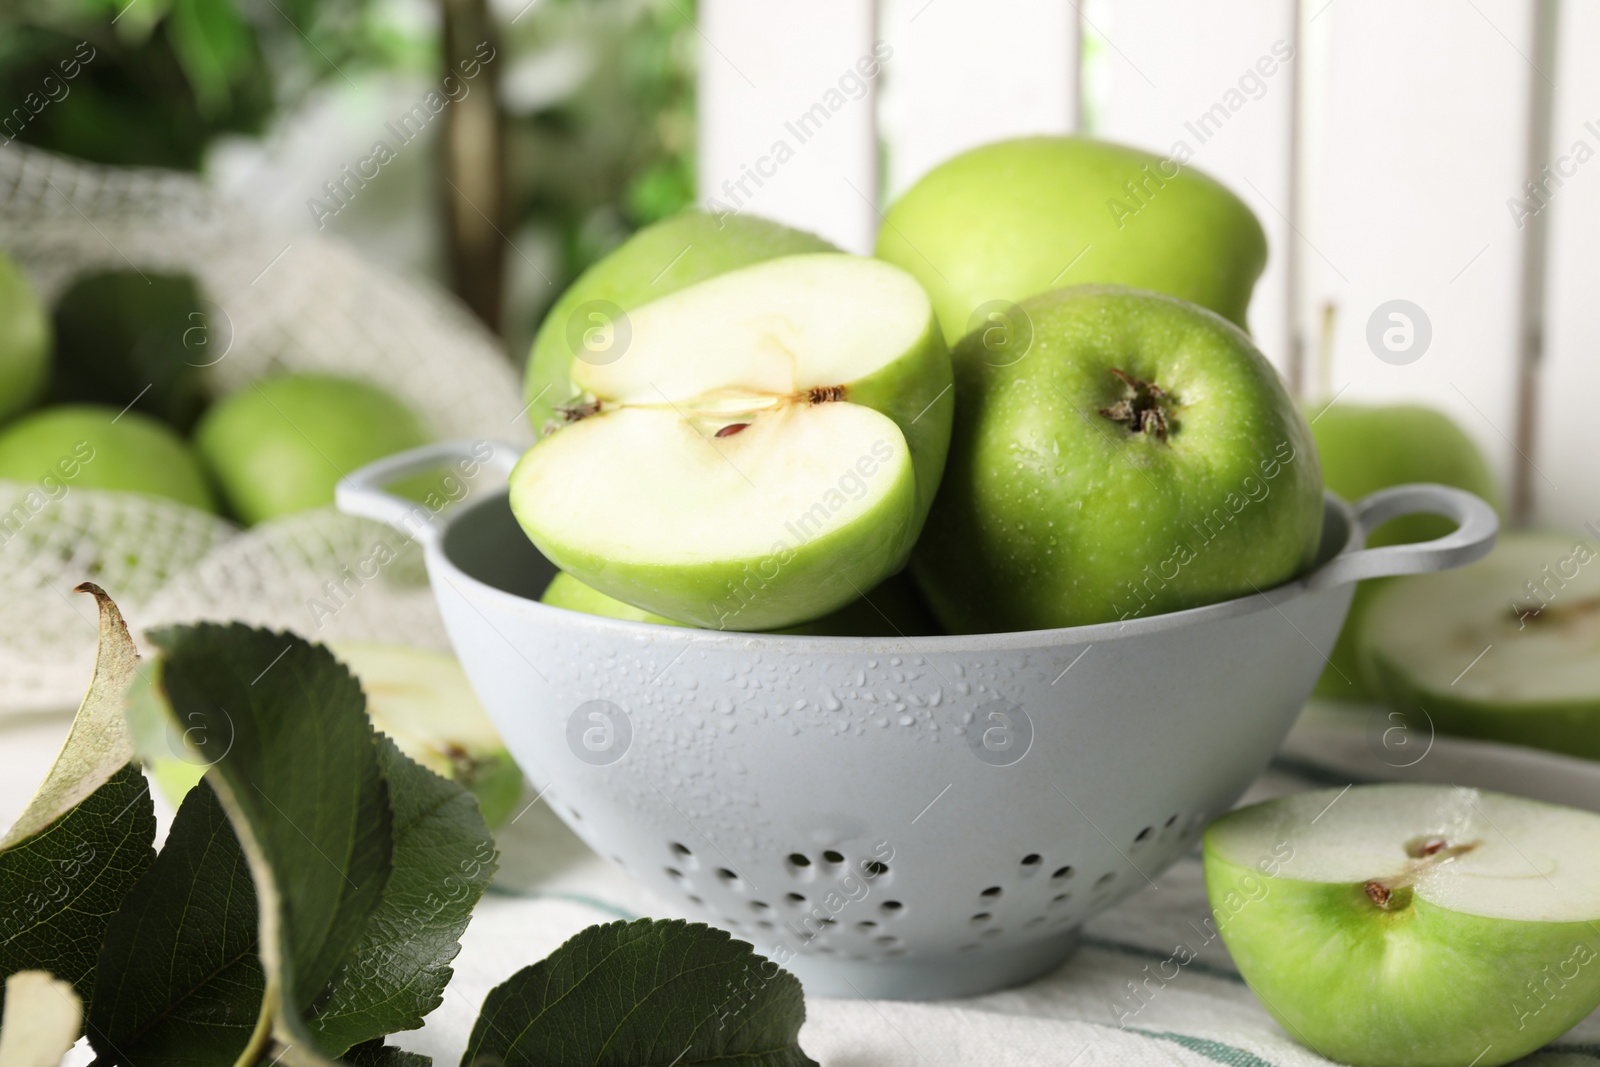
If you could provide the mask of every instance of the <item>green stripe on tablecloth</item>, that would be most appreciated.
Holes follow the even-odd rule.
[[[1573,1045],[1569,1046],[1555,1045],[1548,1046],[1541,1052],[1578,1055],[1600,1060],[1600,1044],[1587,1044],[1585,1045]]]
[[[1131,1029],[1125,1032],[1139,1033],[1149,1037],[1171,1042],[1205,1057],[1215,1062],[1233,1067],[1276,1067],[1272,1063],[1244,1049],[1208,1039],[1172,1032]]]
[[[1129,956],[1157,962],[1172,959],[1173,953],[1150,949],[1140,946],[1093,937],[1082,937],[1079,945],[1118,953]],[[1180,965],[1180,970],[1195,972],[1241,984],[1244,980],[1234,971],[1194,960]]]

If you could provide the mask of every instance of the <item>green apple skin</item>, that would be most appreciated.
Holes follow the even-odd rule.
[[[1326,1058],[1363,1067],[1497,1067],[1541,1048],[1586,1018],[1600,1002],[1600,925],[1587,921],[1530,921],[1477,915],[1440,906],[1416,893],[1392,910],[1380,909],[1368,896],[1363,883],[1302,880],[1285,875],[1284,865],[1302,860],[1292,839],[1306,828],[1282,818],[1267,836],[1276,843],[1247,864],[1225,857],[1219,840],[1237,820],[1266,819],[1263,813],[1295,801],[1311,801],[1304,814],[1331,810],[1340,790],[1329,790],[1260,803],[1228,814],[1210,824],[1203,842],[1203,877],[1218,930],[1243,979],[1288,1034]],[[1408,791],[1452,791],[1444,786],[1385,785],[1356,787],[1364,791],[1388,791],[1398,812]],[[1381,843],[1361,840],[1362,853],[1382,859]]]
[[[1435,482],[1467,490],[1499,508],[1501,499],[1494,476],[1478,445],[1446,414],[1421,405],[1366,405],[1340,402],[1308,406],[1307,413],[1320,456],[1325,486],[1350,503],[1390,486],[1420,482]],[[1375,579],[1359,583],[1329,666],[1320,677],[1314,695],[1329,700],[1369,701],[1374,693],[1363,683],[1356,648],[1365,612],[1386,579]],[[1367,541],[1369,547],[1418,542],[1445,536],[1454,526],[1440,516],[1416,515],[1398,518],[1374,531]]]
[[[691,210],[642,229],[576,279],[546,314],[532,345],[525,374],[525,396],[528,418],[536,432],[542,433],[556,417],[556,409],[575,397],[570,375],[575,354],[568,331],[580,306],[604,300],[625,312],[699,282],[754,263],[794,254],[839,251],[824,239],[759,217],[740,215],[716,216]]]
[[[87,488],[139,493],[161,497],[212,513],[218,509],[199,461],[186,443],[165,424],[137,412],[90,405],[63,405],[32,412],[0,431],[0,479],[36,484],[50,477],[68,488]]]
[[[912,570],[937,619],[953,632],[990,632],[1055,628],[1130,619],[1204,605],[1280,585],[1308,568],[1320,545],[1323,485],[1311,432],[1271,366],[1237,327],[1213,313],[1168,296],[1116,287],[1081,287],[1042,293],[1019,304],[1032,322],[1032,345],[1022,357],[999,367],[990,362],[981,331],[964,338],[953,350],[957,401],[949,458],[939,495],[913,556]],[[1127,392],[1113,368],[1164,389],[1174,401],[1167,437],[1132,431],[1102,414]]]
[[[362,381],[320,374],[294,374],[265,379],[240,389],[212,407],[198,425],[194,441],[233,514],[248,525],[332,503],[339,478],[379,458],[428,443],[429,437],[416,413],[383,390]]]
[[[0,252],[0,420],[7,419],[25,409],[41,395],[48,380],[52,344],[50,321],[37,294],[17,263]]]
[[[1460,571],[1387,580],[1372,596],[1368,625],[1360,634],[1355,654],[1362,681],[1375,697],[1398,710],[1424,709],[1434,729],[1445,734],[1530,747],[1600,761],[1600,669],[1596,669],[1591,693],[1541,694],[1535,697],[1516,691],[1532,682],[1541,665],[1529,662],[1507,670],[1504,657],[1515,654],[1527,627],[1560,625],[1531,616],[1524,622],[1510,607],[1523,581],[1541,579],[1540,565],[1570,555],[1576,541],[1587,545],[1589,556],[1580,574],[1600,566],[1600,546],[1560,534],[1504,532],[1490,555]],[[1430,603],[1442,582],[1459,583],[1481,573],[1486,579],[1480,619],[1493,625],[1471,627],[1470,606],[1441,612],[1436,625],[1457,627],[1450,640],[1460,652],[1445,669],[1427,676],[1399,650],[1387,646],[1377,624],[1389,605]],[[1587,591],[1564,591],[1552,601],[1552,614],[1569,606],[1592,617],[1600,608]],[[1600,645],[1591,635],[1585,649],[1579,636],[1569,662],[1600,665]],[[1487,694],[1472,688],[1497,667],[1508,674],[1509,685]],[[1494,646],[1468,677],[1463,669],[1490,644]],[[1596,633],[1591,620],[1573,619],[1574,626]]]
[[[940,632],[908,577],[903,574],[891,577],[858,599],[832,613],[809,623],[774,631],[780,634],[818,636],[926,636]],[[541,603],[584,613],[632,621],[679,627],[693,626],[649,612],[603,594],[562,571],[552,581],[541,598]]]
[[[1266,262],[1266,237],[1251,210],[1225,187],[1196,170],[1129,147],[1075,136],[1038,136],[998,142],[973,149],[934,168],[893,204],[879,233],[876,254],[915,275],[927,290],[950,343],[970,332],[974,312],[991,301],[1017,302],[1048,289],[1085,284],[1122,285],[1165,293],[1204,306],[1244,328],[1251,291]]]

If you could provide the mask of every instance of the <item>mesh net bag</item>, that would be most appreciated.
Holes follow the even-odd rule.
[[[273,372],[316,371],[368,379],[411,405],[436,438],[496,438],[521,446],[530,442],[516,373],[495,339],[449,295],[378,269],[338,242],[312,235],[273,231],[190,176],[163,171],[88,165],[14,143],[0,150],[0,246],[19,262],[49,304],[84,273],[129,269],[191,274],[208,302],[204,333],[194,351],[211,395],[221,395]],[[419,547],[380,525],[323,508],[241,530],[212,515],[152,497],[79,488],[47,495],[38,485],[0,482],[0,712],[70,707],[80,700],[92,666],[95,636],[92,602],[70,592],[80,581],[95,581],[117,598],[136,631],[171,621],[236,619],[298,632],[314,639],[361,639],[445,647],[443,628],[426,587]]]

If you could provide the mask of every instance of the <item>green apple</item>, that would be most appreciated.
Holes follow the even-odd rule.
[[[160,419],[185,434],[193,428],[209,400],[202,369],[224,357],[231,343],[232,325],[222,312],[207,308],[192,277],[122,269],[79,277],[57,300],[53,312],[56,347],[50,398],[60,402],[123,405]]]
[[[56,486],[124,491],[164,497],[208,512],[217,508],[201,466],[187,444],[165,424],[137,412],[90,405],[64,405],[31,412],[0,431],[0,479],[41,484],[55,492]]]
[[[1499,494],[1493,474],[1477,444],[1448,416],[1432,408],[1409,404],[1369,406],[1346,402],[1310,405],[1307,412],[1320,456],[1325,486],[1351,503],[1383,488],[1415,482],[1436,482],[1467,490],[1498,506]],[[1315,695],[1328,699],[1356,701],[1371,699],[1371,694],[1361,681],[1355,648],[1371,600],[1386,580],[1378,579],[1359,583],[1329,666],[1319,680]],[[1370,548],[1428,540],[1448,535],[1454,524],[1440,516],[1416,515],[1395,519],[1373,532],[1366,542]]]
[[[405,755],[442,777],[453,780],[474,794],[490,828],[500,825],[514,810],[523,788],[523,775],[511,758],[454,657],[433,650],[373,642],[331,642],[329,647],[360,681],[374,728],[388,735]],[[164,796],[176,807],[204,774],[204,766],[188,760],[173,758],[153,761],[152,771]]]
[[[382,389],[363,381],[321,374],[291,374],[261,380],[238,390],[209,409],[196,430],[196,446],[233,513],[248,525],[333,503],[335,485],[341,477],[376,459],[427,443],[430,438],[417,414]]]
[[[605,594],[655,614],[709,628],[768,632],[812,620],[843,606],[902,568],[936,490],[948,443],[951,409],[949,356],[924,291],[907,273],[874,259],[823,251],[771,258],[723,272],[626,311],[626,345],[569,360],[569,398],[557,425],[522,457],[511,477],[511,508],[532,541],[558,567]]]
[[[574,359],[605,359],[607,351],[628,345],[626,315],[636,307],[731,270],[782,256],[839,250],[821,238],[755,216],[739,215],[714,216],[691,210],[642,229],[579,277],[559,298],[543,321],[531,349],[525,377],[526,414],[537,432],[565,421],[559,416],[580,394],[571,377]]]
[[[7,419],[28,407],[43,392],[49,374],[51,351],[50,323],[39,297],[17,263],[0,251],[0,420]]]
[[[1198,606],[1278,586],[1306,569],[1318,549],[1322,523],[1321,479],[1311,432],[1275,372],[1240,329],[1213,313],[1168,296],[1115,287],[1082,287],[1039,294],[1018,305],[1031,324],[1031,345],[1023,352],[990,350],[985,330],[968,335],[953,349],[957,402],[948,463],[941,489],[913,559],[913,572],[937,618],[954,633],[1041,629],[1123,620]]]
[[[902,574],[891,577],[850,604],[816,620],[774,632],[785,634],[820,636],[923,636],[939,632],[908,578]],[[680,627],[690,625],[651,613],[600,593],[568,574],[561,572],[556,575],[544,592],[540,602],[564,609],[625,620]]]
[[[1213,822],[1204,835],[1204,878],[1218,930],[1246,982],[1289,1034],[1324,1057],[1365,1067],[1496,1067],[1532,1052],[1570,1029],[1600,1004],[1600,816],[1520,798],[1447,786],[1395,784],[1301,793],[1241,809]]]
[[[1600,543],[1569,535],[1506,533],[1487,557],[1461,570],[1391,580],[1376,593],[1366,614],[1357,651],[1364,680],[1379,697],[1402,711],[1423,708],[1434,726],[1442,732],[1536,747],[1600,760]]]
[[[924,284],[951,343],[994,313],[1005,319],[1003,306],[1049,289],[1088,283],[1125,285],[1169,294],[1204,306],[1244,328],[1251,291],[1266,262],[1265,234],[1250,209],[1225,187],[1179,160],[1084,137],[1040,136],[992,143],[969,151],[935,167],[892,205],[878,234],[877,255],[908,270]]]

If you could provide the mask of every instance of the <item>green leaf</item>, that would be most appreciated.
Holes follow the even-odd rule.
[[[150,635],[164,655],[151,671],[149,688],[130,703],[129,713],[148,750],[201,738],[212,761],[206,776],[234,828],[252,874],[259,908],[258,949],[266,979],[259,1025],[240,1061],[254,1059],[275,1039],[284,1064],[326,1064],[302,1018],[358,944],[382,897],[391,867],[393,818],[376,742],[356,679],[326,650],[295,636],[228,624],[168,628]]]
[[[257,955],[258,910],[247,861],[225,812],[209,785],[203,781],[186,795],[153,867],[125,898],[101,950],[97,984],[87,1017],[90,1042],[103,1062],[154,1066],[231,1064],[246,1050],[259,1018],[266,981]]]
[[[0,1067],[56,1067],[76,1041],[81,1025],[81,1003],[70,984],[55,978],[46,971],[31,970],[13,974],[5,980],[6,1006],[0,1022]]]
[[[715,1064],[724,1067],[817,1067],[798,1045],[797,1034],[806,1014],[798,980],[723,931],[678,920],[642,920],[593,926],[572,938],[546,959],[520,971],[488,994],[460,1067],[625,1067]]]
[[[378,1039],[358,1045],[348,1051],[342,1058],[342,1062],[357,1067],[431,1067],[432,1061],[430,1057],[383,1044],[382,1040]]]
[[[394,867],[380,905],[367,925],[359,945],[308,1023],[325,1052],[336,1056],[365,1041],[422,1025],[423,1017],[439,1006],[452,972],[449,964],[459,951],[459,938],[495,869],[495,853],[491,836],[471,794],[407,758],[389,738],[379,734],[379,754],[394,811]]]
[[[93,593],[99,605],[99,648],[92,682],[62,749],[46,779],[12,829],[0,841],[0,975],[28,969],[44,969],[71,984],[79,997],[88,1000],[94,984],[96,959],[108,924],[123,898],[152,862],[155,819],[147,785],[141,771],[127,763],[133,751],[121,710],[124,696],[137,664],[137,654],[116,607],[100,588],[86,584],[78,590]]]

